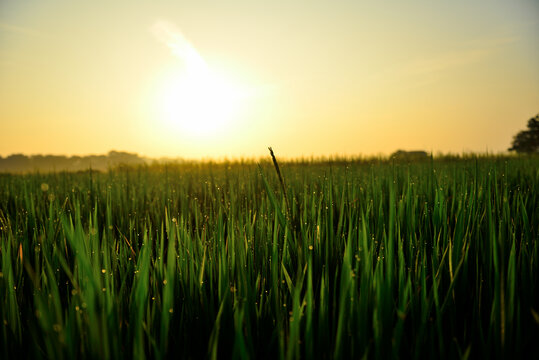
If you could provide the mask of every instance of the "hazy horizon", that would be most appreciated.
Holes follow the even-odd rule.
[[[392,151],[367,154],[363,153],[357,153],[343,154],[337,153],[317,154],[305,154],[298,156],[288,156],[280,153],[279,149],[273,148],[275,155],[280,159],[286,161],[293,161],[305,159],[312,159],[316,160],[345,158],[352,159],[365,159],[388,158],[400,152],[407,153],[425,152],[428,156],[440,157],[453,156],[459,157],[476,156],[480,157],[487,156],[517,156],[517,153],[508,151],[490,151],[488,148],[483,151],[444,152],[440,151],[432,151],[428,149],[421,149],[417,148],[411,149],[405,149],[399,148]],[[252,160],[257,161],[261,159],[272,160],[267,147],[263,147],[267,152],[259,155],[251,155],[230,156],[223,154],[219,156],[189,157],[179,155],[175,156],[153,156],[133,151],[128,151],[120,149],[113,149],[103,152],[77,153],[70,154],[64,153],[24,153],[20,152],[3,155],[0,154],[0,158],[6,159],[11,156],[16,156],[21,155],[29,158],[34,157],[64,157],[68,158],[79,157],[106,157],[114,152],[126,155],[133,155],[145,160],[162,160],[203,161],[239,161],[244,160],[248,161]]]
[[[281,158],[388,155],[399,149],[428,151],[433,153],[506,152],[514,135],[539,111],[539,3],[527,0],[430,3],[425,1],[379,3],[351,2],[328,3],[321,1],[254,3],[239,0],[216,4],[206,1],[182,4],[167,0],[157,4],[149,2],[73,3],[63,0],[22,2],[11,0],[0,3],[0,156],[19,154],[103,155],[114,148],[148,157],[177,157],[189,159],[267,157],[267,146],[273,146]]]

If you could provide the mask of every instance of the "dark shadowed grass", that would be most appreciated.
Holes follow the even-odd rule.
[[[15,175],[0,175],[0,356],[7,359],[21,353],[31,358],[161,358],[169,355],[190,358],[415,358],[489,358],[539,356],[539,279],[538,210],[539,159],[533,157],[469,159],[445,159],[422,163],[358,163],[343,161],[280,163],[281,183],[270,164],[232,163],[124,168],[104,173],[95,172]]]

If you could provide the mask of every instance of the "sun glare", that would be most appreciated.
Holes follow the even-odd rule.
[[[211,69],[203,58],[174,25],[164,22],[157,22],[152,29],[156,37],[170,48],[172,52],[180,61],[176,70],[165,78],[157,97],[157,104],[159,115],[167,131],[182,132],[192,136],[206,136],[224,133],[239,112],[249,94],[246,88],[239,85]]]
[[[230,122],[240,109],[244,95],[240,88],[208,71],[200,72],[190,71],[186,73],[172,76],[167,80],[160,97],[162,101],[160,105],[162,110],[162,117],[167,127],[174,130],[183,130],[192,135],[208,135],[223,131],[224,127]]]

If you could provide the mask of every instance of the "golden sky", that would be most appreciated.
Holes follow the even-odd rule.
[[[283,157],[390,153],[398,149],[422,149],[435,152],[506,151],[514,134],[525,127],[528,119],[539,113],[539,3],[535,0],[495,1],[277,1],[134,1],[0,0],[0,154],[94,154],[116,149],[154,157],[165,156],[193,158],[254,157],[265,155],[270,145]]]

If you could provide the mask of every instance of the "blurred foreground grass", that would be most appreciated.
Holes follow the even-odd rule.
[[[173,355],[188,358],[360,358],[487,358],[539,356],[539,196],[539,157],[470,159],[409,163],[302,162],[280,164],[286,186],[288,206],[272,165],[247,163],[196,164],[121,168],[104,173],[92,172],[13,175],[0,175],[0,355],[6,359],[16,356],[59,359],[88,358],[160,358]]]

